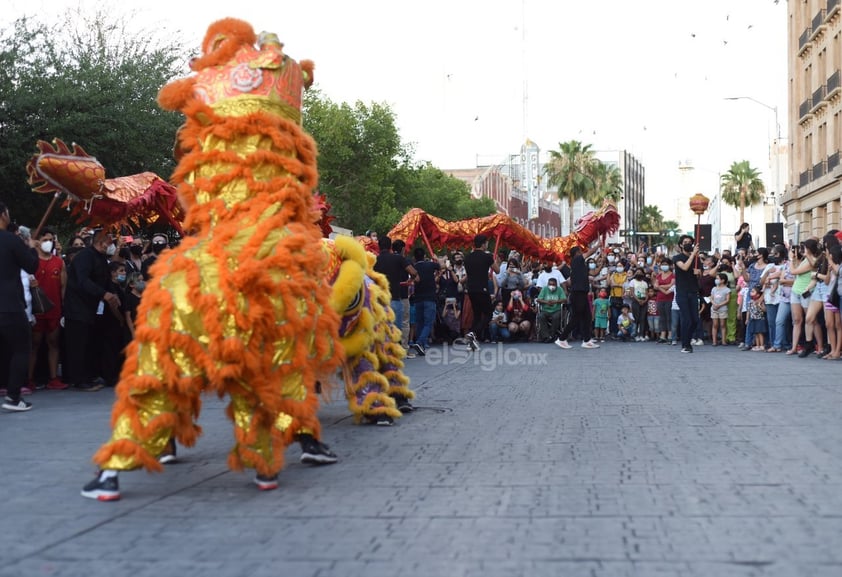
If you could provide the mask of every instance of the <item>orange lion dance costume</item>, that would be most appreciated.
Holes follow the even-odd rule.
[[[170,83],[159,92],[160,106],[185,113],[186,123],[179,133],[180,162],[173,176],[186,210],[185,229],[192,232],[177,248],[160,254],[139,308],[136,338],[128,350],[112,415],[113,437],[93,456],[102,471],[81,493],[87,497],[110,501],[120,497],[115,471],[142,468],[154,471],[162,469],[156,457],[164,450],[171,436],[191,447],[202,430],[194,422],[201,409],[200,395],[207,390],[231,397],[227,412],[234,425],[235,444],[227,459],[231,469],[255,468],[260,489],[275,489],[285,450],[297,433],[308,432],[318,439],[316,382],[325,382],[340,365],[341,353],[335,339],[340,321],[330,302],[330,288],[323,280],[330,256],[323,248],[312,191],[317,183],[316,146],[300,127],[301,90],[312,82],[312,62],[299,64],[285,55],[275,34],[262,33],[259,40],[249,24],[231,18],[212,23],[203,39],[203,55],[190,63],[196,75]]]

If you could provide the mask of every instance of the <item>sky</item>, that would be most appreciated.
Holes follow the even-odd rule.
[[[771,180],[768,149],[775,134],[775,106],[784,139],[787,134],[787,73],[786,0],[428,0],[424,2],[375,0],[288,2],[237,2],[178,0],[3,0],[9,7],[0,14],[0,27],[25,14],[49,19],[69,8],[92,11],[100,5],[115,13],[128,15],[138,31],[183,36],[187,46],[198,48],[208,24],[221,17],[236,17],[250,22],[256,30],[276,31],[291,57],[316,61],[316,86],[334,102],[385,102],[394,110],[402,139],[414,147],[416,159],[429,161],[441,169],[466,168],[502,161],[528,138],[545,151],[559,148],[559,143],[576,138],[598,151],[628,150],[642,162],[646,171],[646,203],[667,207],[682,181],[678,163],[691,162],[708,197],[716,192],[717,173],[726,171],[733,161],[747,160]],[[762,102],[724,100],[738,95]]]

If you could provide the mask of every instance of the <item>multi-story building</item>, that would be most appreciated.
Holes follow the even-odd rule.
[[[788,238],[802,240],[810,236],[821,236],[830,229],[842,229],[840,202],[842,198],[842,165],[839,160],[842,147],[842,87],[840,83],[840,70],[842,66],[842,17],[840,11],[842,0],[790,0],[788,4],[789,25],[789,111],[790,157],[788,185],[782,200],[783,210],[786,217]]]
[[[452,169],[445,172],[466,182],[471,188],[471,195],[476,198],[489,197],[495,202],[498,212],[506,214],[523,226],[542,237],[555,237],[569,234],[569,206],[566,200],[559,201],[556,187],[547,188],[543,174],[545,161],[535,143],[527,140],[520,153],[507,155],[501,162],[471,169]],[[602,162],[616,166],[620,169],[623,182],[623,195],[618,205],[621,218],[621,229],[628,231],[637,230],[639,210],[645,203],[645,169],[633,155],[624,151],[600,151],[595,154]],[[574,203],[573,211],[574,221],[595,208],[583,200],[579,200]],[[528,188],[537,181],[538,190],[537,201],[534,196],[531,215]],[[607,240],[613,243],[626,241],[630,246],[641,240],[623,237],[617,234]],[[531,151],[537,154],[538,162],[536,167],[529,166]],[[527,184],[530,167],[533,179]]]

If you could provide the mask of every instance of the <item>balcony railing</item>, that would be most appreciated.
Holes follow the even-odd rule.
[[[799,107],[799,119],[805,118],[810,112],[812,108],[812,98],[808,98],[808,99],[801,103]]]
[[[826,171],[826,166],[825,161],[821,161],[815,165],[812,170],[812,180],[816,180],[824,175]]]
[[[806,28],[800,36],[798,45],[799,49],[799,55],[804,51],[809,43],[812,32],[812,28]]]
[[[812,20],[812,31],[811,38],[818,34],[822,30],[826,12],[825,10],[819,10],[816,14]]]
[[[837,70],[827,79],[826,92],[825,98],[829,99],[837,92],[840,90],[840,72],[841,71]]]
[[[828,0],[827,5],[825,20],[829,19],[832,15],[840,9],[840,0]]]
[[[837,152],[827,157],[827,172],[829,173],[833,171],[839,165],[840,161],[840,154],[841,153]]]
[[[812,99],[813,107],[812,105],[811,110],[814,110],[819,108],[826,103],[824,99],[826,93],[826,89],[825,85],[820,85],[818,89],[813,92]]]
[[[810,174],[811,170],[807,170],[799,174],[799,187],[804,187],[808,185],[811,180]]]

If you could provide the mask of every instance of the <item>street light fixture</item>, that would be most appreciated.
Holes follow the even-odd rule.
[[[760,105],[774,112],[775,117],[776,137],[779,141],[781,137],[781,128],[778,119],[778,110],[777,106],[773,106],[765,103],[754,98],[749,96],[739,96],[735,97],[725,97],[724,100],[736,101],[737,100],[748,100]]]

